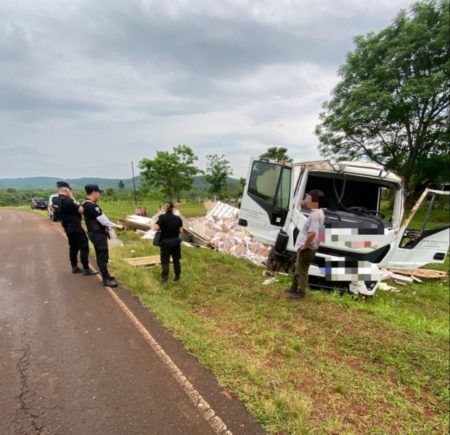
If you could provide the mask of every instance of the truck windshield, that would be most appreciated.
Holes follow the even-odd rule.
[[[357,177],[353,176],[340,174],[316,173],[310,173],[308,179],[305,191],[317,189],[321,190],[325,196],[323,207],[331,211],[337,212],[341,211],[367,215],[372,215],[387,220],[391,219],[393,214],[396,190],[396,186],[388,182],[383,182],[382,180]]]

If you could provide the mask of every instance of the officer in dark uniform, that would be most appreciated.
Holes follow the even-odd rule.
[[[183,231],[183,224],[182,219],[174,214],[174,204],[171,202],[167,202],[165,206],[166,208],[166,213],[159,216],[158,220],[154,226],[155,231],[161,231],[160,248],[160,256],[162,269],[161,284],[167,283],[169,272],[170,257],[172,257],[176,282],[180,279],[181,269],[180,258],[181,260],[181,242],[180,235]]]
[[[74,199],[72,190],[67,182],[57,181],[58,193],[58,197],[54,199],[53,206],[58,219],[62,221],[62,225],[68,238],[70,260],[73,273],[82,273],[85,275],[94,275],[98,273],[91,270],[89,266],[89,249],[88,240],[85,232],[81,225],[83,209],[81,205]],[[78,267],[78,253],[80,254],[80,258],[83,269]]]
[[[97,263],[105,286],[116,287],[117,283],[113,276],[111,276],[108,270],[109,253],[108,246],[108,229],[112,229],[116,227],[103,213],[101,209],[97,203],[101,196],[102,192],[97,184],[89,184],[84,187],[87,195],[85,202],[83,203],[84,217],[86,224],[89,238],[93,244],[95,249]]]

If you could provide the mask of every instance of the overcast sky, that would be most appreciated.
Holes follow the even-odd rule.
[[[353,47],[352,36],[379,30],[388,25],[401,8],[407,7],[413,2],[406,0],[275,0],[266,1],[238,0],[1,0],[0,5],[0,178],[46,175],[67,178],[90,176],[130,178],[130,161],[137,163],[143,157],[153,158],[156,150],[167,150],[178,144],[190,145],[199,157],[199,166],[203,168],[206,154],[225,154],[232,164],[235,177],[246,176],[249,157],[258,155],[270,146],[285,146],[296,160],[311,160],[319,157],[314,131],[321,105],[329,96],[338,79],[337,70]]]

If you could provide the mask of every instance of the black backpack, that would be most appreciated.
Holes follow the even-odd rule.
[[[52,206],[53,214],[53,220],[56,221],[62,221],[62,208],[65,197],[63,196],[56,196],[52,201],[51,208]]]

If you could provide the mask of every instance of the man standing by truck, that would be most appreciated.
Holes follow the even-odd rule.
[[[69,245],[69,255],[73,273],[83,273],[85,276],[98,274],[89,268],[89,249],[88,240],[85,232],[81,225],[83,208],[74,198],[72,190],[69,184],[64,181],[57,182],[58,191],[58,195],[54,200],[52,204],[54,214],[57,220],[60,220],[67,236]],[[78,253],[80,253],[80,258],[83,269],[78,267]]]
[[[110,275],[108,268],[109,255],[108,242],[108,230],[117,227],[107,217],[102,211],[97,202],[100,198],[102,193],[98,185],[93,184],[89,184],[84,187],[87,195],[85,202],[83,203],[84,217],[86,224],[89,238],[94,245],[98,267],[102,275],[103,285],[110,287],[117,287],[117,283],[113,276]]]
[[[325,218],[323,210],[319,209],[325,195],[319,190],[313,190],[306,195],[302,206],[312,210],[296,240],[295,247],[297,251],[296,268],[291,288],[288,291],[288,297],[294,299],[299,299],[305,297],[308,284],[308,274],[309,268],[319,248],[320,244],[319,234],[324,230],[324,224]]]

